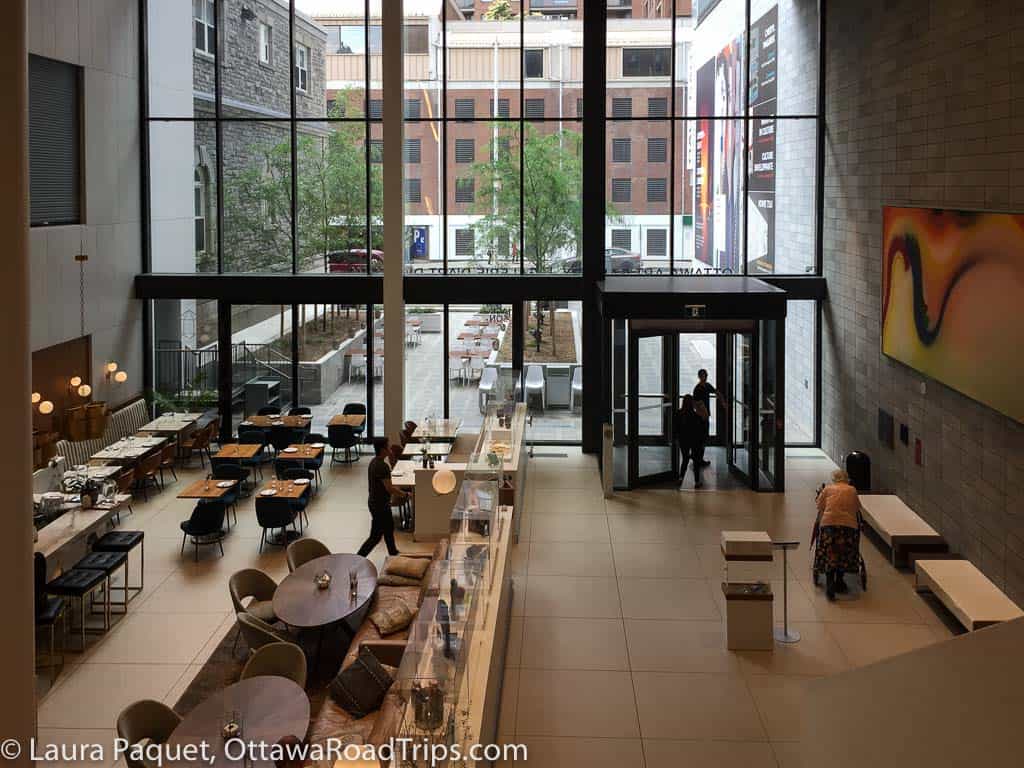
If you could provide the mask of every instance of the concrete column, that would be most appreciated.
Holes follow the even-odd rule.
[[[396,443],[404,421],[404,387],[405,313],[403,287],[404,271],[404,200],[403,196],[404,90],[403,0],[393,0],[385,4],[387,11],[382,13],[383,80],[382,85],[383,111],[383,212],[384,258],[383,294],[384,302],[384,361],[385,365],[384,388],[384,408],[385,435]]]
[[[13,738],[26,747],[35,730],[33,572],[32,568],[33,540],[31,516],[31,381],[29,321],[28,191],[27,0],[11,0],[5,6],[4,24],[0,26],[0,87],[6,95],[7,106],[0,121],[0,178],[0,229],[6,237],[5,257],[0,260],[0,303],[5,308],[4,373],[0,378],[0,419],[4,425],[4,440],[0,442],[0,484],[4,489],[3,534],[0,538],[0,581],[4,586],[5,627],[0,636],[0,658],[4,658],[4,692],[0,699],[0,741]],[[4,765],[30,765],[23,749],[19,758]]]

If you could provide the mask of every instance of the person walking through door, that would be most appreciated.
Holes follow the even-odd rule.
[[[720,394],[714,386],[708,380],[708,371],[702,368],[698,372],[698,382],[694,387],[692,395],[694,400],[702,405],[704,410],[706,430],[708,434],[710,428],[709,424],[712,405],[711,404],[711,395],[713,394],[724,401],[724,396]],[[706,436],[700,453],[700,462],[702,467],[710,466],[710,462],[704,458],[703,448],[707,441]]]
[[[693,462],[694,488],[702,488],[702,482],[699,445],[701,445],[703,430],[702,420],[694,408],[694,398],[690,395],[685,395],[682,399],[681,406],[674,416],[674,429],[676,442],[680,455],[679,487],[682,489],[688,465]]]
[[[374,439],[373,444],[375,455],[368,466],[368,506],[371,518],[371,529],[368,537],[357,552],[361,556],[366,557],[383,538],[390,556],[395,556],[399,554],[394,537],[394,522],[391,510],[391,498],[403,499],[408,495],[391,483],[391,468],[387,460],[388,450],[388,439],[382,437]]]

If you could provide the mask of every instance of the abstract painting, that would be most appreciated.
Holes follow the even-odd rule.
[[[1024,422],[1024,324],[1018,315],[1024,306],[1024,214],[1013,214],[889,207],[883,210],[882,318],[882,353],[1016,420]]]

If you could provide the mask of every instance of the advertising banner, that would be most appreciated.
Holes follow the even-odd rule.
[[[778,10],[776,6],[751,25],[751,36],[749,78],[749,102],[753,118],[750,128],[750,158],[748,170],[748,268],[751,273],[773,273],[775,266],[775,229],[777,122],[773,116],[777,113],[778,81],[778,57],[777,52]]]

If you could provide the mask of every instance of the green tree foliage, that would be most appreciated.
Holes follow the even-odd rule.
[[[326,266],[326,252],[366,247],[366,204],[365,127],[359,123],[312,123],[301,128],[296,143],[296,195],[298,254],[300,271]],[[247,155],[253,159],[242,168],[224,167],[224,261],[226,271],[291,271],[291,140],[264,139],[248,149]],[[373,163],[370,174],[373,248],[380,248],[382,239],[380,216],[382,201],[381,164]]]
[[[485,20],[496,21],[514,20],[518,18],[519,14],[512,10],[511,0],[493,0],[490,6],[484,15]]]

